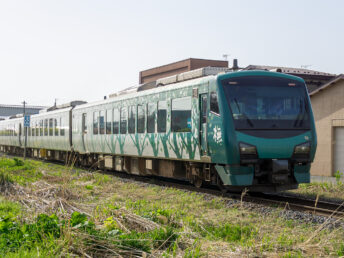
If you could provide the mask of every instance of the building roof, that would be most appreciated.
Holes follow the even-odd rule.
[[[316,94],[320,92],[321,91],[322,91],[335,84],[339,81],[344,80],[344,74],[341,74],[339,75],[333,79],[328,82],[324,84],[320,87],[309,94],[311,96]]]
[[[4,104],[0,104],[0,108],[23,108],[23,105],[14,105]],[[47,107],[44,106],[36,106],[26,105],[25,108],[32,109],[42,109]]]
[[[193,70],[200,68],[209,66],[216,67],[228,67],[228,61],[224,60],[215,60],[203,59],[193,58],[190,58],[171,63],[156,67],[141,71],[140,70],[139,77],[139,82],[140,84],[152,82],[162,78],[167,77],[181,73]]]
[[[300,77],[304,79],[306,83],[308,90],[309,94],[310,93],[318,89],[328,82],[336,77],[336,75],[334,74],[322,72],[317,71],[308,69],[300,68],[284,67],[274,66],[254,65],[250,65],[243,69],[246,70],[266,70],[280,72]]]
[[[335,74],[328,73],[322,72],[317,71],[303,68],[298,68],[286,67],[276,66],[256,65],[250,65],[243,69],[246,70],[254,70],[259,69],[272,71],[273,70],[278,70],[283,73],[296,74],[311,75],[330,76],[335,76]]]
[[[23,105],[14,105],[0,104],[0,118],[4,118],[9,117],[13,115],[19,114],[23,113]],[[27,114],[36,114],[40,111],[39,110],[46,108],[47,107],[39,106],[34,106],[26,105],[25,108]]]

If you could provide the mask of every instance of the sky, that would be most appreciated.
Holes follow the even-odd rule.
[[[25,100],[30,105],[39,105],[52,106],[55,100],[60,104],[75,100],[95,101],[120,90],[138,84],[139,71],[192,57],[223,60],[223,55],[227,53],[230,64],[235,57],[239,60],[239,66],[244,67],[251,64],[299,67],[307,65],[309,69],[337,74],[344,73],[344,0],[302,0],[274,1],[266,0],[254,1],[244,0],[236,1],[226,0],[198,1],[188,0],[129,0],[125,1],[109,0],[0,0],[0,104],[19,104]]]

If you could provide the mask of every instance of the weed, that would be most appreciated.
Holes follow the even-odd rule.
[[[195,241],[192,246],[186,249],[184,253],[184,258],[197,258],[201,257],[202,253],[201,255],[201,245],[198,240],[195,240]]]
[[[60,237],[60,226],[58,218],[54,215],[50,216],[42,214],[37,217],[35,222],[30,224],[21,224],[12,217],[8,216],[4,217],[0,220],[0,255],[3,255],[9,252],[17,251],[20,249],[24,250],[29,250],[34,249],[42,244],[43,242],[58,238]]]
[[[36,181],[42,177],[42,173],[36,170],[34,164],[34,162],[28,160],[26,161],[16,158],[12,159],[4,158],[0,158],[0,185],[2,185],[7,182],[15,182],[20,184],[23,185],[27,184],[28,182],[32,182]]]
[[[338,186],[342,185],[341,179],[343,175],[343,173],[341,173],[338,169],[335,174],[335,176],[336,182]]]
[[[256,230],[251,226],[247,226],[235,225],[230,223],[226,223],[223,225],[211,225],[201,226],[201,224],[192,221],[191,225],[192,227],[196,232],[200,232],[203,237],[207,237],[207,238],[216,240],[217,239],[221,239],[228,242],[244,242],[250,239],[257,234],[257,230]]]
[[[151,239],[152,239],[154,249],[155,248],[159,248],[159,249],[168,247],[178,239],[178,235],[172,227],[168,227],[164,228],[156,229],[146,234]]]
[[[337,255],[340,256],[344,256],[344,243],[341,243],[337,251]]]
[[[94,186],[92,185],[87,185],[84,187],[88,190],[93,190],[94,188]]]
[[[17,203],[5,200],[0,200],[0,217],[15,217],[20,214],[21,210],[21,206]]]

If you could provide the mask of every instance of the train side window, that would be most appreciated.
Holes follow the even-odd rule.
[[[119,109],[115,108],[117,109],[113,109],[113,134],[119,134],[119,126],[120,114]]]
[[[27,127],[27,132],[28,136],[31,136],[31,127]],[[11,127],[11,129],[11,135],[12,137],[12,133],[13,131]]]
[[[136,111],[136,106],[130,106],[129,109],[128,126],[128,133],[132,133],[131,134],[135,133],[135,127]]]
[[[155,129],[156,111],[156,103],[149,103],[147,109],[147,133],[155,133]]]
[[[173,99],[172,101],[171,122],[172,122],[171,126],[171,130],[174,132],[191,132],[191,97],[185,97],[181,98]]]
[[[143,105],[138,105],[137,108],[137,133],[144,133],[145,127],[145,110]]]
[[[40,136],[43,136],[43,120],[40,120]]]
[[[101,134],[104,134],[105,132],[105,113],[104,111],[100,111],[99,122],[99,131],[100,129],[99,133]]]
[[[49,136],[53,136],[53,119],[51,119],[53,118],[49,119]]]
[[[56,118],[54,120],[54,132],[55,136],[58,136],[59,135],[59,131],[58,122]]]
[[[221,113],[219,111],[218,101],[218,97],[216,92],[211,92],[210,95],[210,111],[216,114],[217,114]]]
[[[166,127],[167,109],[167,101],[160,101],[158,102],[157,125],[157,131],[160,132],[166,132]]]
[[[44,122],[44,136],[48,136],[48,119],[45,119]]]
[[[60,118],[60,136],[65,136],[65,131],[64,124],[62,118]]]
[[[39,136],[39,124],[36,120],[35,127],[35,135],[38,136]]]
[[[94,112],[93,115],[93,134],[98,134],[98,120],[99,112]]]
[[[34,136],[35,136],[35,128],[34,124],[32,124],[31,131],[32,131],[31,135]],[[14,130],[14,132],[15,132],[15,131]]]
[[[112,116],[112,110],[107,110],[106,113],[106,134],[111,134],[112,129],[111,131],[112,120],[111,122]]]
[[[120,113],[120,133],[122,134],[126,134],[127,132],[127,109],[126,107],[122,107]]]

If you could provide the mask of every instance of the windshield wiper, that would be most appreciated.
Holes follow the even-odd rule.
[[[248,117],[246,113],[242,112],[241,112],[238,102],[236,98],[234,98],[234,101],[240,114],[242,114],[246,120],[247,123],[252,127],[254,127],[254,125],[250,118]]]

